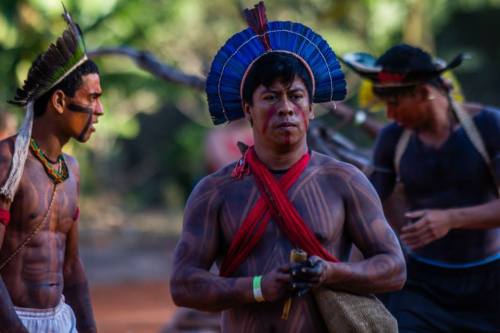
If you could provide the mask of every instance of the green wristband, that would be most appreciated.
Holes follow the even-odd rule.
[[[263,296],[261,288],[261,284],[262,276],[254,276],[253,279],[253,293],[254,299],[258,302],[264,302],[265,300]]]

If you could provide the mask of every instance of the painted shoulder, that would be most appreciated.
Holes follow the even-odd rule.
[[[222,168],[217,171],[202,178],[196,185],[190,195],[190,199],[197,197],[201,195],[210,195],[216,193],[222,193],[225,187],[234,185],[240,180],[232,177],[232,172],[236,164],[236,161]]]
[[[327,172],[331,172],[337,174],[350,175],[355,176],[363,173],[357,168],[357,167],[349,163],[344,162],[330,156],[314,151],[313,150],[312,157],[310,164],[310,167],[316,169],[317,167],[318,171],[323,170]]]
[[[79,166],[77,159],[73,156],[66,153],[63,153],[63,156],[66,163],[72,174],[74,174],[79,180],[80,175],[80,171]]]

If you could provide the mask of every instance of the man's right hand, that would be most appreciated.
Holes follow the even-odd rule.
[[[275,269],[263,276],[261,284],[261,288],[264,299],[268,302],[272,302],[289,297],[292,293],[291,284],[290,265],[286,264]]]

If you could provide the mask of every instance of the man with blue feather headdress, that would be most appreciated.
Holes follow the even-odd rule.
[[[245,117],[251,123],[255,145],[251,147],[241,145],[242,158],[203,179],[192,192],[186,206],[182,235],[175,252],[174,269],[171,281],[171,292],[176,305],[210,311],[222,311],[222,332],[325,332],[333,330],[327,324],[330,315],[318,308],[322,298],[315,297],[320,289],[343,291],[352,296],[400,289],[405,280],[405,269],[401,250],[394,233],[386,221],[376,192],[361,172],[354,167],[308,149],[306,135],[310,120],[314,117],[312,102],[323,103],[342,99],[345,94],[345,80],[335,55],[325,40],[303,24],[288,22],[267,22],[263,2],[244,13],[251,27],[231,37],[215,56],[206,86],[210,113],[215,124],[221,124]],[[355,263],[346,262],[353,243],[362,251],[366,259]],[[209,271],[214,262],[218,266],[219,275]],[[343,331],[339,321],[337,331]]]

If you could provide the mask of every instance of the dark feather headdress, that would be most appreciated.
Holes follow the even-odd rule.
[[[464,54],[458,54],[451,62],[447,63],[441,59],[433,58],[426,52],[419,48],[404,44],[399,44],[391,48],[378,59],[369,54],[361,52],[350,53],[343,56],[340,60],[362,77],[372,81],[374,87],[381,88],[394,88],[414,85],[426,82],[440,76],[445,72],[459,66],[465,58]]]
[[[62,35],[57,39],[55,43],[50,44],[48,50],[41,54],[29,70],[27,79],[25,80],[22,88],[18,89],[14,98],[10,103],[17,105],[24,106],[38,98],[62,81],[65,77],[80,65],[87,59],[85,43],[80,28],[73,20],[63,5],[64,11],[62,15],[68,25]]]
[[[244,117],[242,105],[242,88],[247,74],[254,63],[263,55],[270,52],[280,52],[293,55],[303,63],[311,75],[313,86],[313,102],[320,103],[344,99],[346,92],[346,85],[344,75],[334,52],[325,40],[311,29],[299,23],[280,21],[267,22],[264,3],[260,2],[252,9],[245,9],[244,14],[248,24],[248,28],[232,36],[218,52],[213,60],[206,84],[206,90],[209,107],[213,123],[217,125]]]
[[[16,90],[16,94],[13,100],[8,102],[13,104],[26,107],[26,115],[16,138],[14,152],[8,178],[0,189],[0,196],[9,201],[12,201],[22,175],[30,141],[34,114],[33,105],[34,101],[59,83],[81,64],[87,60],[86,49],[82,33],[79,26],[73,21],[63,4],[64,13],[62,15],[68,26],[56,42],[51,44],[46,52],[40,55],[29,70],[27,79],[25,80],[22,88]]]

